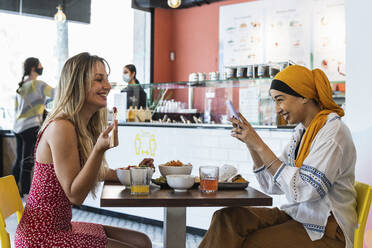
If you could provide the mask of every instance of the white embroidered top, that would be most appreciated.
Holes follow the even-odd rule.
[[[333,113],[328,115],[326,124],[320,129],[311,145],[309,154],[305,159],[301,168],[295,167],[295,150],[300,140],[301,134],[305,131],[304,126],[300,123],[295,129],[291,140],[280,159],[282,164],[273,177],[263,165],[254,171],[259,182],[263,190],[270,194],[285,194],[289,203],[280,207],[295,220],[302,223],[312,241],[323,238],[328,218],[332,212],[336,220],[344,234],[347,248],[353,248],[354,232],[357,226],[356,199],[356,192],[354,188],[355,172],[356,152],[354,144],[349,130],[337,114]]]

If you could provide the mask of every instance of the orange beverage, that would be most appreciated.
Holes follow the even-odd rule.
[[[149,194],[149,190],[150,180],[151,177],[149,173],[149,168],[145,167],[131,167],[130,170],[131,190],[131,195],[147,195]]]
[[[144,194],[148,194],[149,192],[149,185],[131,185],[131,194],[139,195]]]
[[[207,193],[211,193],[217,191],[218,187],[218,180],[215,178],[205,178],[200,180],[200,190],[203,192]]]
[[[199,168],[200,184],[200,188],[201,192],[206,193],[212,193],[218,191],[218,187],[219,167],[215,166],[201,166]]]

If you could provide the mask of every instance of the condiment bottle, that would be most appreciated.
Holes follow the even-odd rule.
[[[146,106],[145,115],[145,122],[150,122],[152,118],[152,114],[150,109],[147,107]]]
[[[128,122],[135,122],[135,113],[132,106],[131,105],[128,111]]]

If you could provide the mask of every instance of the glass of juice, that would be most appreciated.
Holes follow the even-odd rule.
[[[201,166],[199,168],[200,184],[200,188],[201,192],[206,193],[213,193],[217,191],[218,187],[218,185],[219,167],[215,166]]]
[[[149,194],[150,177],[149,173],[151,168],[143,167],[131,167],[130,170],[131,191],[131,195],[145,195]]]

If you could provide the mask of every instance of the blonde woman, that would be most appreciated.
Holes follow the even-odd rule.
[[[42,126],[37,139],[35,153],[35,170],[30,192],[24,211],[23,217],[17,229],[15,240],[16,247],[151,247],[151,242],[145,234],[121,228],[100,225],[91,223],[71,222],[72,204],[81,205],[90,191],[94,193],[98,179],[111,180],[117,180],[114,171],[105,166],[104,152],[110,148],[110,138],[109,134],[112,130],[115,139],[114,146],[118,146],[117,129],[117,122],[107,127],[106,108],[108,94],[111,88],[106,70],[108,63],[102,58],[85,53],[81,53],[69,59],[64,65],[59,84],[54,108]]]

